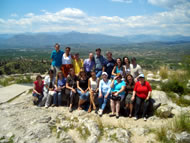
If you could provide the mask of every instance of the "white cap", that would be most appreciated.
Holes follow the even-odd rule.
[[[143,75],[145,74],[141,74],[137,77],[142,78],[146,77]]]
[[[104,75],[108,76],[109,75],[105,72],[103,72],[102,75]]]

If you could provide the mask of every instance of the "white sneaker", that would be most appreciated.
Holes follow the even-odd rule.
[[[46,106],[45,104],[45,108],[48,108],[47,104]]]
[[[137,120],[139,118],[135,117],[134,116],[134,120]]]
[[[103,112],[103,110],[101,108],[98,112],[99,116],[102,116]]]
[[[144,121],[147,121],[147,119],[148,118],[144,117]]]

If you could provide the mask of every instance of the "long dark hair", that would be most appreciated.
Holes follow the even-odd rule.
[[[134,85],[135,84],[134,79],[134,78],[131,74],[127,74],[125,78],[126,84],[129,85],[130,84],[127,78],[129,77],[127,76],[131,76],[132,80],[131,86],[132,85]]]
[[[123,67],[122,66],[122,59],[120,58],[117,58],[116,61],[116,66],[118,66],[117,61],[119,59],[121,62],[121,66],[119,68]]]
[[[123,65],[126,65],[125,60],[125,58],[127,58],[130,66],[130,59],[126,56],[124,57],[123,58]]]

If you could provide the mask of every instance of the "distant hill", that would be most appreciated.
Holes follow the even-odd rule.
[[[12,47],[16,47],[21,46],[21,47],[25,46],[32,47],[37,47],[53,45],[57,42],[61,44],[127,44],[134,43],[155,42],[164,42],[168,43],[172,42],[176,43],[186,42],[190,42],[190,37],[180,36],[182,35],[168,36],[147,35],[141,35],[125,36],[121,37],[105,35],[101,34],[92,34],[75,32],[63,33],[54,33],[50,32],[52,33],[35,33],[13,34],[0,34],[0,48],[8,46]]]

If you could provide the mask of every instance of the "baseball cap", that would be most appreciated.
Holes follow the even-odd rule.
[[[145,78],[144,74],[141,74],[137,77],[141,78]]]
[[[102,75],[104,75],[108,76],[109,75],[105,72],[103,72]]]

